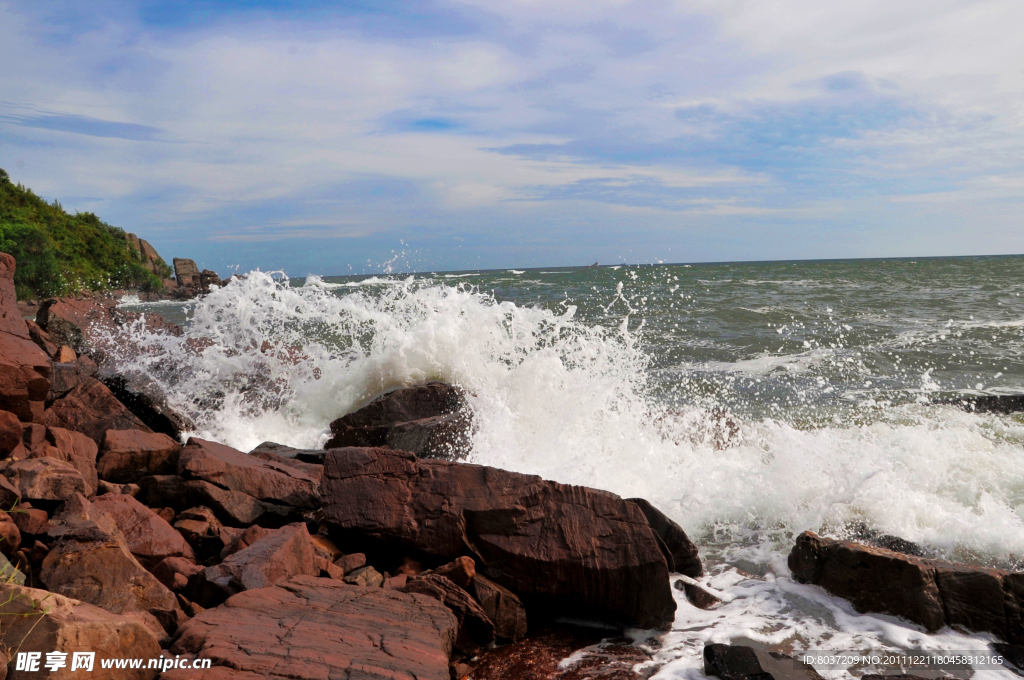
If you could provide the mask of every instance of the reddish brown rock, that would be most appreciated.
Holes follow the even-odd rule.
[[[21,503],[21,495],[20,490],[4,477],[0,474],[0,510],[10,511]]]
[[[84,381],[89,378],[95,377],[98,371],[98,366],[88,357],[82,354],[74,363],[66,364],[54,364],[50,378],[50,390],[46,396],[46,401],[50,403],[65,396],[69,392],[75,388]]]
[[[181,557],[191,560],[196,559],[193,551],[182,535],[150,509],[129,495],[118,495],[108,494],[97,498],[92,502],[96,508],[112,517],[121,533],[129,550],[144,567],[151,568],[168,557]]]
[[[225,559],[230,555],[245,549],[256,542],[270,534],[270,530],[256,525],[245,529],[235,540],[226,545],[220,554],[221,559]]]
[[[475,575],[468,590],[480,605],[483,610],[494,625],[496,637],[514,641],[519,640],[527,634],[527,618],[526,611],[522,603],[516,595],[507,589],[481,575]]]
[[[301,508],[315,508],[319,506],[319,496],[316,480],[294,468],[254,458],[227,446],[191,437],[180,453],[177,473],[184,478],[202,480],[228,490],[240,492],[259,500]]]
[[[84,495],[91,496],[96,493],[98,480],[96,466],[96,459],[98,448],[95,441],[80,433],[56,427],[47,428],[46,439],[58,453],[54,456],[71,464],[81,475],[85,484]]]
[[[58,348],[52,341],[48,334],[40,327],[34,321],[25,319],[30,339],[48,355],[52,358],[57,354]]]
[[[20,533],[32,536],[42,536],[47,534],[51,526],[49,520],[49,515],[45,510],[32,507],[28,503],[18,505],[11,515],[12,519],[19,529]]]
[[[550,606],[564,613],[599,616],[638,627],[655,628],[670,625],[675,612],[666,560],[647,519],[636,505],[608,492],[546,481],[540,478],[482,466],[418,459],[409,453],[377,449],[350,448],[327,451],[322,489],[324,518],[343,546],[363,541],[415,550],[444,559],[468,554],[474,557],[478,571],[520,595],[534,596],[535,606]]]
[[[325,444],[326,449],[346,447],[387,447],[414,453],[422,457],[454,460],[465,456],[470,447],[471,413],[459,388],[439,382],[400,389],[378,398],[366,406],[331,423],[332,438]]]
[[[925,559],[881,548],[825,538],[808,531],[799,536],[789,558],[789,566],[798,581],[819,585],[832,594],[849,599],[858,611],[888,613],[906,618],[934,632],[946,625],[960,626],[971,630],[992,633],[1011,643],[1024,643],[1024,624],[1021,619],[1024,608],[1024,574],[964,566],[937,560]]]
[[[461,556],[449,563],[436,568],[427,572],[448,578],[461,588],[468,589],[473,579],[476,575],[475,563],[472,558],[465,556]]]
[[[24,460],[0,462],[0,472],[11,484],[17,488],[24,499],[33,500],[66,501],[77,493],[85,493],[86,485],[77,469],[68,462],[49,457]]]
[[[150,571],[165,587],[176,592],[185,589],[191,576],[203,571],[204,567],[197,565],[193,562],[181,557],[168,557],[163,560]]]
[[[176,475],[157,475],[140,479],[140,495],[150,507],[172,507],[178,510],[197,505],[203,505],[213,509],[219,519],[226,524],[236,526],[246,526],[256,523],[270,527],[277,527],[302,519],[301,509],[263,502],[241,492],[228,490],[202,480],[186,480]]]
[[[436,599],[452,611],[458,622],[458,630],[454,647],[471,656],[494,641],[495,637],[494,625],[481,607],[466,591],[444,576],[433,574],[426,574],[408,579],[404,592],[422,594]]]
[[[156,676],[156,671],[147,669],[102,669],[99,659],[116,658],[157,658],[162,651],[155,635],[136,620],[113,614],[95,606],[54,593],[7,584],[0,584],[0,613],[4,622],[5,641],[17,641],[17,651],[41,654],[40,672],[13,671],[13,663],[7,676],[11,680],[44,676],[55,678],[87,677],[93,680],[150,680]],[[82,669],[70,671],[73,652],[94,651],[97,656],[91,673]],[[67,654],[68,667],[50,674],[43,667],[47,654],[55,651]]]
[[[44,401],[50,388],[50,381],[40,373],[45,368],[28,366],[24,362],[34,360],[20,343],[25,343],[42,358],[46,356],[31,342],[0,333],[0,410],[12,412],[22,422],[41,422],[43,415]],[[49,370],[48,364],[44,370],[48,376]]]
[[[653,530],[662,541],[673,571],[683,574],[692,578],[697,578],[703,575],[703,566],[699,557],[697,546],[691,541],[681,527],[645,499],[632,497],[629,501],[637,505],[644,514]]]
[[[315,563],[315,555],[306,525],[300,523],[281,528],[228,557],[221,563],[207,568],[190,579],[186,594],[190,600],[198,602],[204,606],[214,606],[233,594],[246,590],[269,587],[296,575],[316,575],[320,572]]]
[[[22,424],[14,414],[6,411],[0,411],[0,457],[5,457],[9,455],[13,449],[21,443],[22,437]]]
[[[457,624],[452,613],[432,598],[379,589],[354,588],[333,580],[310,577],[295,577],[274,587],[247,591],[231,597],[223,606],[201,612],[183,625],[170,653],[195,655],[213,660],[214,668],[206,671],[167,671],[161,680],[323,680],[327,677],[357,677],[366,680],[449,680],[448,661]]]
[[[56,519],[49,535],[59,537],[43,562],[39,577],[48,590],[93,604],[114,613],[157,609],[170,610],[177,608],[176,598],[132,556],[112,518],[79,495],[67,503],[64,512]]]
[[[333,563],[343,570],[344,575],[350,573],[366,565],[366,556],[362,553],[355,553],[348,555],[343,555]]]
[[[0,511],[0,552],[9,557],[19,550],[21,544],[21,533],[19,528],[8,513]]]
[[[165,434],[141,431],[136,429],[126,430],[111,429],[106,431],[102,441],[102,450],[97,467],[100,478],[117,483],[134,483],[150,475],[173,474],[177,468],[178,454],[182,446]]]
[[[107,430],[125,430],[134,429],[150,432],[149,428],[116,399],[107,387],[97,380],[89,377],[56,402],[45,412],[44,421],[48,427],[59,427],[79,432],[88,436],[98,443],[102,441]]]
[[[478,658],[463,668],[463,673],[452,675],[463,680],[641,680],[649,674],[641,675],[633,670],[635,666],[650,661],[649,655],[640,648],[622,639],[602,639],[600,632],[590,629],[561,628],[557,630],[540,631],[509,645],[503,645],[481,653]]]
[[[117,324],[114,319],[113,302],[100,302],[93,299],[78,300],[71,298],[47,299],[41,305],[36,317],[36,323],[48,334],[51,341],[58,346],[66,344],[78,352],[86,351],[94,341],[94,336],[116,332]]]

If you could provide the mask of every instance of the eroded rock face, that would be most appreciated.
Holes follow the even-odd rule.
[[[258,459],[226,446],[192,437],[180,453],[177,473],[185,479],[199,479],[228,490],[240,492],[258,500],[310,510],[319,506],[319,496],[316,481],[304,473],[292,467]]]
[[[324,519],[336,534],[339,546],[367,540],[414,549],[443,560],[472,554],[478,571],[520,595],[530,595],[571,611],[600,616],[639,627],[654,628],[670,625],[676,608],[670,589],[668,566],[656,536],[638,506],[608,492],[562,484],[494,468],[431,460],[418,460],[413,454],[376,448],[351,448],[329,451],[325,457],[325,473],[322,485]]]
[[[102,444],[102,453],[97,464],[97,471],[102,479],[117,483],[136,483],[145,476],[171,474],[176,470],[181,445],[165,434],[146,432],[138,430],[117,430],[111,429],[106,431]]]
[[[58,427],[79,432],[88,436],[98,443],[102,442],[107,430],[128,430],[135,429],[147,432],[152,431],[114,397],[108,388],[99,381],[89,377],[56,402],[45,412],[44,421],[48,427]]]
[[[102,669],[100,659],[119,658],[156,658],[162,653],[156,636],[137,620],[113,614],[98,607],[54,593],[2,583],[0,590],[0,612],[13,616],[3,616],[5,639],[20,641],[19,652],[40,652],[44,661],[47,653],[55,651],[67,653],[68,666],[56,672],[30,672],[9,670],[8,679],[39,677],[42,673],[51,678],[69,679],[84,676],[100,680],[148,680],[156,676],[156,670],[143,669]],[[81,669],[71,672],[72,653],[92,650],[97,656],[91,673]],[[43,616],[38,615],[39,609],[33,602],[40,602],[49,612]]]
[[[414,453],[423,458],[435,458],[453,460],[465,457],[470,448],[471,414],[460,389],[443,383],[435,382],[423,385],[400,389],[378,398],[366,406],[331,423],[332,438],[325,445],[326,449],[354,446],[365,447],[385,447]]]
[[[265,678],[271,680],[323,680],[329,668],[333,677],[357,677],[363,680],[396,680],[403,677],[421,680],[449,680],[448,662],[458,623],[450,611],[434,599],[419,595],[350,586],[333,580],[300,575],[273,587],[241,592],[219,607],[201,612],[182,626],[178,639],[171,648],[172,654],[195,654],[216,664],[210,671],[169,671],[161,677],[168,680]]]
[[[819,585],[830,593],[848,599],[859,611],[887,613],[903,617],[933,632],[951,624],[971,630],[992,633],[1011,643],[1024,643],[1024,573],[1010,573],[991,569],[973,568],[941,561],[921,558],[876,547],[824,538],[808,531],[799,536],[789,558],[789,566],[798,581]]]

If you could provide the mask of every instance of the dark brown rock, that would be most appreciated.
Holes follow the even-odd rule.
[[[95,335],[115,332],[117,328],[112,309],[115,302],[102,302],[92,299],[78,300],[71,298],[58,298],[44,301],[38,311],[36,321],[56,346],[67,345],[79,353],[88,351]]]
[[[648,674],[641,675],[633,670],[635,666],[650,661],[650,656],[640,648],[623,639],[602,639],[600,632],[593,629],[562,628],[535,632],[516,642],[479,653],[479,658],[460,668],[463,673],[453,676],[461,679],[470,680],[641,680]]]
[[[475,563],[472,558],[465,556],[461,556],[449,563],[436,568],[427,572],[446,577],[452,581],[461,588],[468,589],[473,579],[476,575]]]
[[[444,576],[429,574],[408,579],[404,592],[424,594],[438,600],[454,613],[459,625],[455,643],[456,648],[469,655],[473,655],[482,648],[494,641],[495,636],[494,625],[481,607],[466,591]]]
[[[705,675],[721,678],[721,680],[823,680],[814,668],[782,653],[757,650],[747,646],[719,644],[709,644],[704,646],[704,671]]]
[[[450,611],[431,598],[380,589],[354,588],[330,579],[300,576],[269,588],[247,591],[231,597],[223,606],[201,612],[182,626],[177,640],[171,648],[171,654],[193,654],[213,660],[214,668],[206,671],[167,671],[161,680],[258,680],[324,680],[329,670],[332,677],[368,680],[449,680],[448,663],[457,623]]]
[[[0,510],[10,511],[21,503],[21,491],[5,477],[0,474]]]
[[[104,379],[104,383],[126,408],[154,432],[170,436],[175,442],[180,441],[183,432],[192,431],[197,429],[195,424],[188,416],[172,407],[155,383],[138,379],[130,379],[122,375],[115,375]],[[180,336],[181,329],[174,327],[165,331],[170,334]],[[146,316],[148,322],[151,316]]]
[[[245,549],[246,548],[269,535],[272,531],[258,525],[254,525],[245,529],[239,536],[225,546],[220,555],[221,559],[225,559],[230,555]]]
[[[58,453],[53,456],[71,464],[81,475],[85,484],[84,495],[90,496],[96,493],[98,480],[96,467],[97,445],[92,439],[80,433],[56,427],[47,428],[46,439]]]
[[[125,543],[132,554],[143,566],[150,569],[167,557],[180,557],[191,560],[196,559],[193,551],[182,535],[150,509],[129,495],[118,495],[108,494],[97,498],[92,502],[96,508],[112,517],[121,533]]]
[[[229,490],[243,493],[255,499],[301,508],[313,509],[319,506],[319,495],[316,481],[294,468],[254,458],[227,446],[192,437],[180,453],[177,473],[185,479],[199,479]]]
[[[190,600],[198,602],[205,607],[215,606],[237,592],[269,587],[296,575],[317,575],[319,571],[315,563],[315,555],[306,525],[300,523],[280,528],[236,553],[230,555],[221,563],[207,568],[190,579],[186,594]]]
[[[42,329],[39,325],[32,320],[25,319],[30,339],[48,355],[52,358],[58,353],[58,347],[52,341],[48,333]]]
[[[481,575],[475,575],[468,590],[476,600],[493,624],[496,637],[517,641],[527,634],[527,618],[526,611],[522,603],[516,595],[507,589]]]
[[[190,288],[199,288],[201,285],[200,272],[194,260],[186,258],[173,258],[172,261],[176,279],[179,287]]]
[[[465,457],[470,447],[471,413],[459,388],[439,382],[400,389],[379,397],[366,406],[331,423],[332,438],[325,444],[326,449],[355,446],[364,447],[384,447],[411,452],[425,458],[436,458],[452,460]]]
[[[19,420],[26,422],[40,422],[42,414],[43,401],[50,385],[49,380],[51,365],[50,357],[31,339],[28,326],[22,318],[17,302],[13,279],[16,267],[15,258],[5,253],[0,253],[0,410],[14,413]]]
[[[172,474],[176,471],[181,445],[166,435],[160,433],[146,432],[136,429],[120,430],[111,429],[106,431],[102,443],[102,451],[97,464],[97,471],[102,479],[118,483],[134,483],[147,476]]]
[[[254,523],[272,527],[278,527],[288,523],[301,520],[302,513],[299,509],[262,502],[243,493],[229,490],[201,480],[186,480],[176,475],[159,475],[140,479],[141,496],[149,507],[171,507],[178,511],[196,505],[202,505],[212,508],[220,521],[232,526],[247,526]]]
[[[44,423],[50,427],[59,427],[79,432],[88,436],[98,443],[102,442],[107,429],[122,430],[136,429],[146,432],[151,430],[118,401],[104,384],[93,378],[87,378],[44,412]]]
[[[77,493],[85,493],[86,485],[77,469],[70,463],[50,457],[24,460],[0,462],[0,473],[14,486],[18,489],[23,499],[53,501],[66,501]]]
[[[954,564],[937,560],[925,559],[876,547],[819,537],[812,532],[805,532],[798,537],[788,560],[796,580],[821,586],[830,593],[848,599],[859,611],[888,613],[906,618],[932,631],[951,625],[994,634],[1011,643],[1024,642],[1024,632],[1020,614],[1024,606],[1024,575]]]
[[[698,552],[698,548],[688,537],[681,527],[645,499],[641,498],[627,499],[638,506],[647,519],[651,527],[663,542],[671,558],[670,566],[674,571],[696,579],[703,575],[703,567]]]
[[[95,363],[89,357],[82,355],[72,363],[62,364],[54,364],[50,378],[51,382],[50,389],[45,398],[48,403],[61,398],[85,380],[96,376],[98,369]]]
[[[675,588],[683,592],[688,602],[698,608],[707,610],[712,608],[721,602],[721,599],[711,593],[698,584],[681,578],[674,583]]]
[[[11,514],[12,519],[19,529],[22,534],[28,535],[33,537],[46,535],[51,527],[48,514],[45,510],[32,507],[26,504],[20,504]]]
[[[571,613],[600,616],[639,627],[654,628],[672,624],[675,609],[667,563],[656,536],[639,507],[611,493],[546,481],[540,478],[477,465],[418,459],[411,454],[381,449],[348,448],[327,452],[322,490],[324,518],[343,546],[361,541],[404,549],[415,549],[440,559],[472,554],[480,572],[520,595],[536,596],[534,602]]]
[[[0,552],[9,557],[19,550],[21,543],[21,533],[19,528],[8,513],[0,511]]]
[[[54,677],[75,677],[81,674],[93,680],[150,680],[156,676],[156,671],[148,669],[103,669],[98,659],[121,658],[156,658],[162,653],[157,637],[145,626],[131,618],[114,614],[92,605],[54,593],[8,584],[0,584],[0,615],[4,621],[5,640],[17,642],[17,651],[40,653],[43,663],[48,653],[56,651],[67,653],[68,675],[46,672],[40,663],[41,673],[15,671],[6,677],[13,679],[34,677],[44,674]],[[92,672],[81,670],[70,672],[73,652],[95,651],[96,657]]]

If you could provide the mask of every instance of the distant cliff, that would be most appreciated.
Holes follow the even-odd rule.
[[[18,299],[68,295],[80,290],[130,289],[144,291],[160,291],[171,274],[170,268],[147,241],[105,223],[92,213],[68,214],[57,201],[48,203],[23,185],[11,183],[8,173],[0,168],[0,251],[14,255],[18,264],[14,280]]]

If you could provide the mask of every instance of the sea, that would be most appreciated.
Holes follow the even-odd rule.
[[[1012,570],[1024,570],[1024,414],[974,413],[957,402],[974,396],[1024,394],[1024,256],[628,265],[296,278],[256,270],[191,303],[144,303],[125,297],[124,309],[162,315],[186,327],[183,338],[149,333],[138,322],[115,356],[119,369],[157,386],[196,423],[196,434],[247,451],[267,440],[309,449],[323,446],[330,421],[397,387],[438,379],[464,387],[475,419],[469,461],[648,499],[680,524],[699,546],[709,574],[698,581],[724,601],[711,611],[696,609],[679,592],[677,618],[671,632],[629,631],[652,655],[645,671],[658,679],[703,678],[701,650],[709,642],[733,642],[783,651],[824,650],[849,654],[873,651],[988,653],[993,637],[948,629],[933,634],[894,616],[858,613],[844,600],[793,580],[786,561],[796,536],[807,529],[835,537],[890,535],[914,542],[929,556]],[[1005,667],[967,664],[948,671],[959,677],[1014,678]],[[896,669],[853,662],[818,669],[827,678]]]

